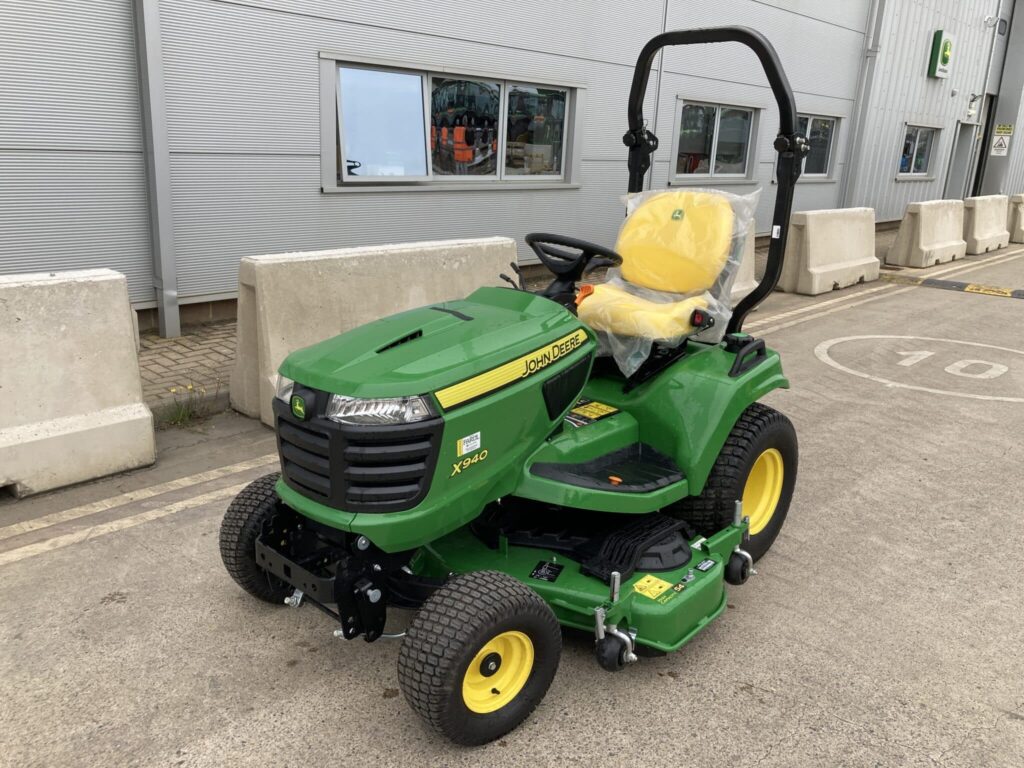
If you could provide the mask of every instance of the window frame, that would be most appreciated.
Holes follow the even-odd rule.
[[[395,67],[372,66],[361,63],[337,62],[335,75],[338,79],[338,71],[343,66],[348,68],[419,76],[421,84],[421,104],[424,121],[425,141],[425,166],[428,174],[419,176],[402,176],[394,177],[378,176],[366,177],[350,176],[344,158],[344,128],[341,111],[342,107],[339,99],[335,96],[335,105],[337,140],[337,154],[334,165],[341,165],[342,184],[365,184],[369,183],[392,184],[388,179],[393,178],[403,183],[411,183],[431,179],[431,166],[432,160],[429,143],[430,134],[429,93],[429,73]],[[335,94],[339,93],[338,87],[340,83],[336,78]]]
[[[805,177],[810,181],[830,179],[833,177],[835,150],[837,145],[841,120],[840,116],[814,113],[797,113],[797,119],[798,129],[800,118],[808,118],[808,134],[812,123],[815,119],[832,121],[833,127],[829,145],[825,171],[821,173],[811,173],[806,171],[807,155],[802,159],[801,172],[801,180]],[[804,136],[809,140],[810,136]]]
[[[920,181],[936,179],[932,164],[938,153],[938,141],[942,130],[942,126],[918,123],[904,122],[901,137],[901,143],[897,155],[897,169],[896,176],[898,180]],[[917,132],[911,157],[911,170],[920,144],[920,134],[922,130],[931,131],[932,135],[932,143],[929,149],[928,160],[925,170],[919,172],[911,171],[901,171],[900,164],[903,156],[901,144],[905,141],[907,133],[914,128]]]
[[[320,160],[322,193],[458,191],[477,189],[509,190],[516,189],[560,189],[579,188],[583,105],[587,85],[577,82],[496,73],[426,62],[412,62],[354,56],[327,51],[320,51]],[[344,158],[343,141],[339,99],[339,69],[343,66],[420,75],[422,79],[425,144],[428,175],[423,177],[348,177],[347,166],[341,166],[342,178],[338,179],[339,157]],[[434,78],[497,82],[500,88],[498,139],[498,166],[496,174],[485,176],[461,175],[434,175],[430,145],[430,128],[432,84]],[[515,86],[561,90],[567,94],[563,123],[561,172],[557,174],[505,174],[508,93]]]
[[[673,125],[671,151],[669,159],[669,186],[687,186],[698,185],[709,180],[714,180],[718,183],[743,183],[752,181],[757,162],[757,141],[760,113],[763,107],[757,105],[738,103],[725,103],[677,96]],[[703,107],[711,107],[715,109],[714,133],[710,153],[709,171],[705,173],[680,174],[676,172],[683,111],[687,105]],[[751,118],[747,138],[747,152],[745,170],[741,173],[714,173],[714,164],[717,153],[722,109],[732,109],[750,112]]]

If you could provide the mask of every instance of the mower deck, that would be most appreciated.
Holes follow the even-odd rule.
[[[697,537],[688,541],[690,556],[683,565],[666,570],[639,570],[622,580],[618,598],[612,600],[609,583],[586,573],[580,562],[551,549],[511,545],[504,537],[494,551],[466,528],[455,532],[420,550],[411,565],[418,574],[440,578],[448,574],[484,570],[498,570],[518,579],[540,594],[551,607],[562,625],[583,630],[595,630],[595,611],[603,609],[606,624],[623,623],[636,633],[635,642],[666,653],[677,650],[723,611],[725,604],[724,567],[742,539],[745,525],[729,527],[708,539]]]

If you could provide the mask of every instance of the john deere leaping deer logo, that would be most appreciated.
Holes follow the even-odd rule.
[[[952,48],[952,41],[948,38],[943,41],[940,57],[940,63],[944,66],[949,64],[951,58]]]

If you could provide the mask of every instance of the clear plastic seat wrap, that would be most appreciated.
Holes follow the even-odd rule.
[[[621,227],[615,249],[623,258],[622,266],[609,270],[607,282],[581,292],[578,302],[578,317],[599,333],[603,343],[625,375],[632,375],[649,356],[653,344],[675,347],[692,335],[713,343],[721,340],[732,309],[730,294],[747,237],[752,235],[754,213],[759,191],[743,197],[705,188],[643,192],[626,197],[627,217]],[[715,320],[712,326],[701,331],[692,324],[694,310],[701,310]]]

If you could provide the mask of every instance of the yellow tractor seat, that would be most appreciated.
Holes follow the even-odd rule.
[[[615,285],[604,284],[594,286],[593,291],[578,303],[578,315],[580,319],[596,330],[602,330],[615,335],[644,338],[656,341],[669,341],[692,333],[695,329],[691,322],[694,309],[707,309],[709,303],[701,296],[663,303],[652,301],[631,293]]]
[[[593,292],[578,299],[578,317],[594,329],[617,335],[639,337],[665,341],[678,338],[694,331],[690,318],[694,309],[707,309],[708,303],[701,295],[713,287],[727,263],[733,239],[734,214],[728,198],[712,192],[677,190],[655,195],[639,205],[624,222],[615,249],[622,257],[621,276],[626,285],[621,287],[611,283],[595,286]],[[690,295],[678,301],[656,302],[631,293],[629,285],[666,293]]]

